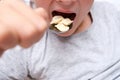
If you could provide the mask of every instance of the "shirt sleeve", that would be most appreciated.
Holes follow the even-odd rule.
[[[26,73],[28,73],[26,60],[27,58],[27,53],[24,53],[24,50],[23,50],[19,48],[15,48],[17,49],[8,50],[4,53],[0,59],[0,80],[26,80],[28,74]]]

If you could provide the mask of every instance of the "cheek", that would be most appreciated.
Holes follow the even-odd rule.
[[[47,7],[48,9],[51,3],[51,0],[34,0],[35,3],[37,7],[42,7],[46,9]]]
[[[86,15],[87,15],[91,8],[93,3],[93,0],[80,0],[80,7],[79,5],[80,8],[78,14],[78,15],[77,19],[78,17],[81,22],[82,18],[83,20]]]
[[[94,1],[95,0],[80,0],[80,4],[82,8],[82,10],[87,11],[89,11]]]

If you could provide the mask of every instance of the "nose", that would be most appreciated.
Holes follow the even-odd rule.
[[[56,0],[56,2],[60,5],[65,6],[63,7],[68,7],[72,6],[75,2],[77,0]]]

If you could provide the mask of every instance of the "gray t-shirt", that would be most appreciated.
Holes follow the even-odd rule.
[[[83,32],[75,34],[75,35],[68,37],[60,37],[48,30],[40,41],[31,47],[27,49],[23,49],[19,47],[17,47],[13,49],[7,50],[4,54],[0,59],[0,80],[120,80],[120,35],[120,13],[117,12],[114,7],[106,3],[95,2],[91,10],[92,18],[93,18],[93,22],[89,29]]]

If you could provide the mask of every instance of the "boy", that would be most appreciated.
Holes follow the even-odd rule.
[[[37,7],[35,10],[30,9],[29,7],[24,5],[21,1],[17,0],[2,0],[0,6],[1,10],[0,21],[0,46],[2,55],[0,61],[0,80],[119,80],[120,70],[120,49],[119,51],[120,43],[120,36],[119,38],[120,31],[120,27],[118,12],[112,9],[111,6],[104,3],[95,3],[93,4],[94,0],[33,0]],[[67,17],[71,19],[73,15],[73,20],[71,28],[67,31],[62,33],[57,32],[49,29],[50,22],[54,16],[61,16],[66,17],[66,14],[71,16]],[[16,46],[18,43],[22,47],[27,47],[32,46],[28,49],[23,49],[19,47],[10,50],[4,51],[7,49]],[[33,43],[37,42],[36,44]],[[33,46],[30,45],[34,44]]]

